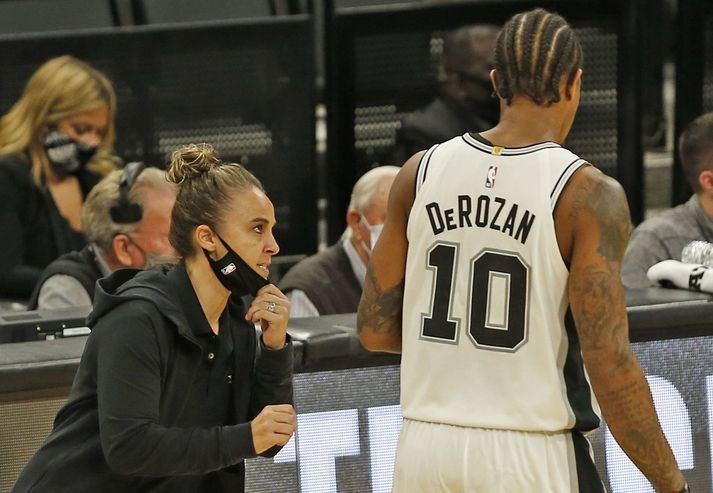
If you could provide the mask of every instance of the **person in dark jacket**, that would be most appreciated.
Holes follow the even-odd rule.
[[[258,455],[274,456],[293,434],[296,419],[292,403],[292,343],[286,331],[290,307],[289,299],[267,280],[271,257],[280,250],[271,232],[275,223],[273,207],[258,180],[240,165],[221,161],[211,146],[187,146],[173,155],[169,178],[179,186],[170,233],[171,243],[184,260],[172,269],[120,270],[100,281],[88,324],[92,328],[68,401],[58,413],[50,435],[19,476],[12,492],[104,492],[239,492],[244,490],[244,459]],[[248,308],[242,304],[241,297],[249,292],[255,297]],[[260,337],[253,326],[257,321],[262,328]]]
[[[494,62],[495,42],[499,29],[491,25],[468,25],[449,32],[443,41],[443,50],[438,69],[438,93],[428,105],[406,116],[396,134],[396,142],[392,157],[393,162],[400,164],[417,152],[470,131],[477,132],[491,128],[498,120],[499,112],[497,99],[493,98],[489,74]]]
[[[81,222],[84,233],[90,243],[81,250],[66,253],[51,263],[43,272],[28,303],[28,309],[56,309],[74,306],[86,306],[92,304],[97,280],[120,268],[148,268],[166,263],[175,263],[175,252],[169,241],[170,220],[176,194],[175,185],[167,181],[165,171],[154,168],[147,168],[139,162],[128,164],[124,170],[112,172],[93,188],[82,207]]]
[[[69,55],[47,60],[30,78],[21,97],[0,120],[0,229],[4,236],[0,246],[0,297],[22,299],[29,297],[44,268],[62,254],[81,248],[87,243],[80,231],[80,208],[87,194],[100,179],[115,168],[117,160],[111,153],[114,143],[114,122],[116,99],[111,83],[103,73]]]
[[[281,288],[286,292],[292,303],[292,318],[356,312],[361,295],[367,264],[386,217],[389,192],[392,184],[400,168],[393,166],[379,166],[367,172],[359,178],[353,188],[350,201],[346,215],[347,227],[340,241],[323,251],[302,260],[289,270],[280,281]]]

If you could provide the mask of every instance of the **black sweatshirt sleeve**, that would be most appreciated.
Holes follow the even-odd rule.
[[[264,344],[260,335],[253,384],[253,392],[252,407],[256,416],[266,405],[279,404],[293,404],[293,348],[291,338],[288,333],[285,346],[278,350],[269,349]],[[275,446],[259,455],[266,457],[274,457],[282,447]]]
[[[125,475],[162,476],[189,474],[202,474],[231,466],[246,458],[255,456],[249,423],[208,428],[190,427],[169,427],[159,424],[159,412],[162,396],[167,390],[163,386],[162,357],[166,358],[166,344],[162,342],[162,329],[156,327],[158,311],[147,301],[124,302],[97,322],[91,335],[96,337],[94,346],[96,351],[98,413],[102,448],[108,464],[114,472]]]

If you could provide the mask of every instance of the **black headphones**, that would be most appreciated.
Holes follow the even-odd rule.
[[[134,223],[140,221],[142,217],[142,208],[138,203],[130,203],[129,194],[137,178],[147,166],[142,162],[130,162],[125,165],[119,184],[119,196],[117,204],[112,206],[110,210],[111,219],[114,223],[121,224]]]

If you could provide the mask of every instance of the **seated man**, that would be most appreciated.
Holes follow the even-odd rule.
[[[449,33],[444,40],[442,55],[438,69],[439,94],[424,108],[406,116],[396,136],[396,144],[393,157],[394,162],[402,163],[416,152],[430,148],[431,146],[467,132],[478,132],[493,127],[498,120],[499,112],[498,100],[492,97],[493,89],[488,75],[493,67],[495,44],[499,28],[489,25],[473,25],[459,28]]]
[[[172,210],[176,195],[175,186],[167,181],[164,171],[154,168],[144,168],[141,163],[131,163],[122,171],[114,171],[97,184],[89,194],[81,212],[81,224],[89,244],[80,251],[71,252],[58,258],[44,270],[29,302],[28,309],[54,309],[73,306],[91,305],[96,281],[121,268],[145,268],[164,263],[175,262],[175,253],[168,240]]]
[[[652,284],[648,279],[646,274],[648,269],[662,260],[672,259],[680,261],[683,247],[695,240],[703,240],[713,242],[713,112],[699,117],[687,126],[680,138],[679,147],[681,161],[684,174],[694,193],[687,202],[641,223],[633,232],[623,261],[622,278],[624,285],[628,288],[644,288]]]
[[[361,295],[366,269],[370,254],[385,221],[389,191],[399,168],[394,166],[381,166],[368,171],[354,185],[346,217],[347,227],[340,241],[327,249],[301,261],[286,273],[279,283],[281,288],[288,296],[292,302],[291,318],[308,317],[323,315],[356,312]]]

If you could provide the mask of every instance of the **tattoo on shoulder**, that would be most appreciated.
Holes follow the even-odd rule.
[[[609,186],[601,182],[597,184],[593,193],[593,207],[599,214],[600,219],[601,237],[599,248],[598,250],[605,259],[612,261],[620,261],[624,255],[630,234],[630,219],[628,209],[620,200],[615,200],[614,194]]]
[[[405,284],[403,280],[398,284],[388,289],[380,289],[377,282],[371,264],[367,271],[362,299],[359,307],[357,324],[360,332],[364,327],[368,327],[371,331],[379,333],[400,333],[403,297]]]
[[[608,179],[589,180],[581,185],[574,193],[570,214],[575,217],[587,212],[599,223],[600,237],[598,252],[608,261],[620,262],[626,249],[631,231],[631,224],[628,207],[624,198]]]

